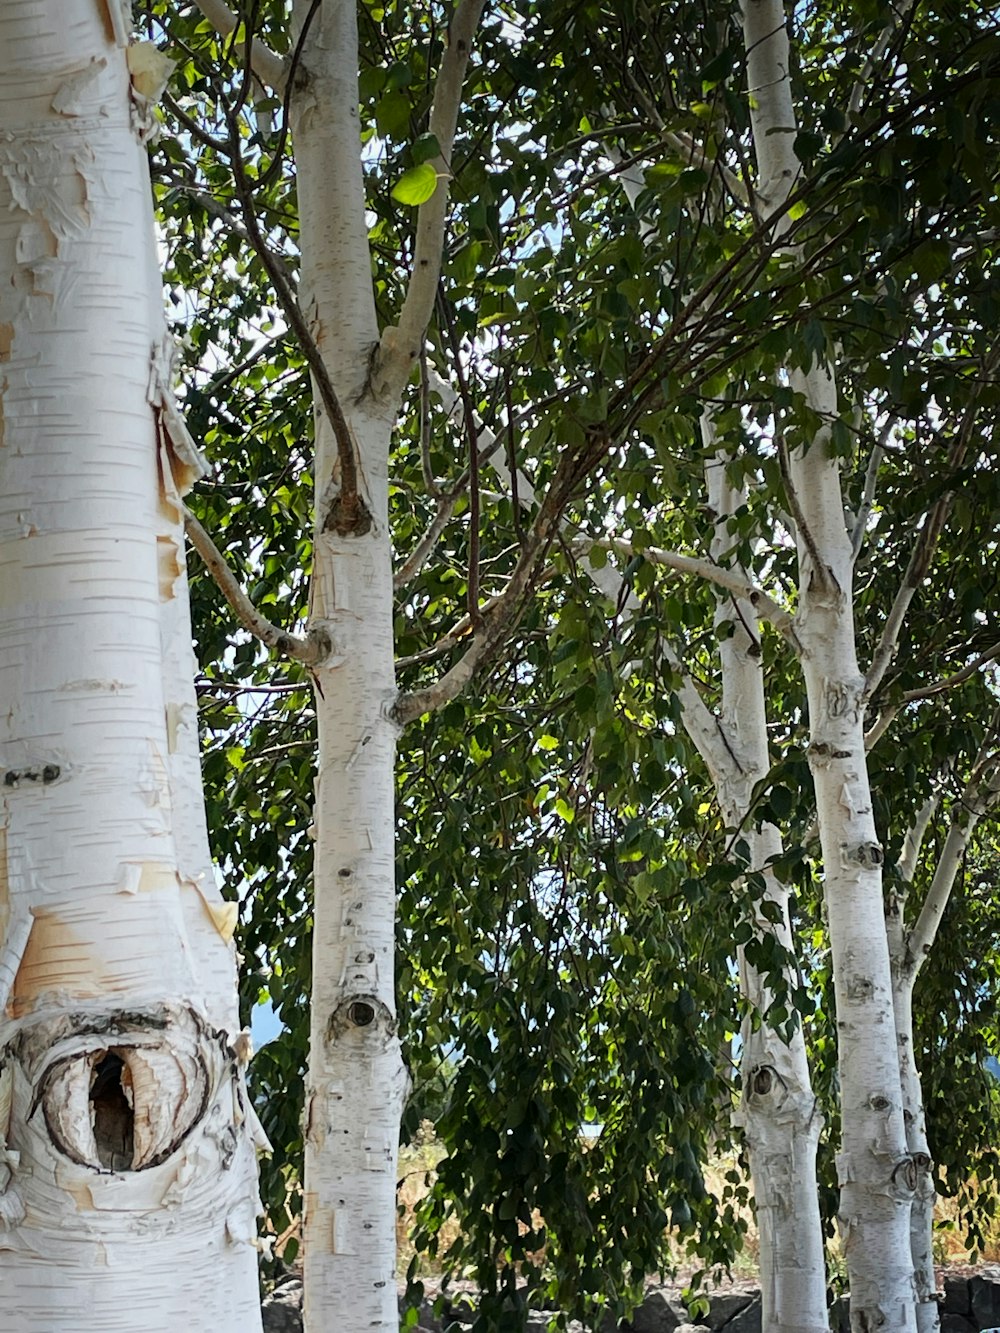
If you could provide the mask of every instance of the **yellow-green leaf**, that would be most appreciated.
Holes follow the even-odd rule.
[[[412,206],[419,206],[431,198],[437,186],[438,175],[433,166],[428,162],[424,162],[407,170],[400,178],[391,191],[392,197],[401,203]]]

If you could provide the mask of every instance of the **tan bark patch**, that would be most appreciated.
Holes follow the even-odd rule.
[[[39,997],[46,992],[56,989],[70,993],[75,999],[104,997],[109,989],[116,989],[114,978],[109,977],[87,943],[81,939],[55,909],[37,907],[32,909],[33,925],[15,979],[7,1011],[9,1017],[19,1019],[30,1013]]]
[[[181,724],[182,706],[172,702],[167,704],[165,710],[168,753],[173,754],[177,752],[178,733]]]
[[[13,345],[14,337],[14,325],[11,323],[0,322],[0,362],[9,360],[11,350]]]
[[[172,600],[175,595],[175,586],[183,571],[180,561],[177,542],[170,536],[157,536],[157,543],[159,580],[159,594],[161,602]]]

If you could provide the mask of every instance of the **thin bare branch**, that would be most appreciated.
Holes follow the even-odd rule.
[[[283,630],[268,620],[255,607],[205,528],[188,508],[184,506],[185,526],[188,536],[226,600],[244,628],[266,646],[307,665],[315,665],[324,655],[325,645],[320,634],[302,638]]]
[[[866,678],[864,697],[870,699],[883,679],[897,649],[900,633],[912,600],[930,568],[940,536],[949,516],[953,501],[953,492],[947,492],[937,500],[928,513],[915,542],[904,576],[886,620]],[[948,468],[953,473],[962,466],[978,411],[980,388],[978,383],[972,390],[949,454]],[[987,372],[992,372],[1000,358],[1000,347],[988,358]]]
[[[903,694],[902,701],[906,703],[928,698],[955,687],[977,674],[981,667],[1000,657],[1000,643],[997,643],[958,671],[927,688],[908,691]]]
[[[482,625],[473,635],[469,647],[460,659],[434,684],[400,696],[392,713],[401,726],[443,706],[464,691],[486,658],[515,624],[519,615],[523,599],[530,589],[543,550],[551,540],[552,532],[542,538],[542,529],[537,524],[532,539],[523,552],[507,586],[489,609],[483,608],[481,616]]]
[[[401,726],[444,705],[464,690],[485,660],[515,625],[522,611],[524,600],[537,580],[538,571],[546,552],[557,535],[563,511],[575,479],[574,461],[568,453],[562,459],[528,533],[519,558],[505,589],[496,599],[488,613],[484,610],[481,626],[473,634],[470,646],[459,660],[434,684],[400,696],[393,710],[394,717]]]

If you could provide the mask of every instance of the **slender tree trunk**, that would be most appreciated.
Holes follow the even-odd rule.
[[[851,1289],[851,1327],[858,1333],[881,1327],[905,1333],[916,1328],[909,1222],[915,1183],[904,1127],[901,1083],[895,1037],[892,985],[882,897],[882,853],[874,823],[863,732],[865,682],[857,662],[854,632],[852,551],[845,524],[838,460],[830,455],[828,430],[786,454],[779,435],[799,554],[800,605],[797,622],[810,714],[809,758],[815,789],[823,859],[838,1021],[842,1140],[838,1163],[841,1198],[840,1216]],[[759,203],[768,215],[782,209],[801,170],[794,149],[797,126],[791,95],[791,61],[784,9],[779,0],[742,0],[752,126],[759,174]],[[833,421],[839,409],[832,374],[816,365],[808,373],[794,372],[791,383],[822,421]],[[780,216],[775,223],[778,236],[788,225]]]
[[[905,923],[906,907],[926,827],[937,803],[934,799],[925,805],[908,834],[898,868],[904,888],[887,900],[886,925],[892,963],[894,1009],[907,1139],[913,1165],[914,1194],[909,1222],[917,1298],[917,1327],[921,1333],[932,1333],[941,1326],[933,1258],[933,1218],[936,1193],[933,1162],[926,1132],[926,1121],[913,1037],[913,995],[919,973],[932,948],[974,830],[982,817],[1000,800],[1000,766],[995,746],[1000,712],[988,728],[987,737],[960,798],[953,806],[948,834],[936,864],[931,882],[912,927],[908,930]]]
[[[319,407],[315,416],[317,517],[310,625],[328,631],[331,655],[315,672],[319,743],[315,814],[313,989],[305,1147],[305,1307],[307,1328],[395,1329],[398,1318],[395,1282],[395,1170],[406,1079],[396,1032],[394,989],[394,767],[396,728],[390,713],[395,696],[387,470],[394,411],[375,402],[368,383],[371,355],[378,342],[365,221],[357,105],[357,43],[354,6],[339,0],[314,12],[303,51],[302,74],[293,102],[303,264],[300,302],[350,425],[367,519],[341,533],[329,516],[342,480],[332,423]],[[296,4],[299,25],[312,6]]]
[[[78,1333],[83,1325],[164,1333],[202,1326],[233,1333],[260,1328],[255,1249],[255,1158],[237,1022],[232,908],[220,899],[209,858],[201,800],[178,490],[197,463],[171,409],[143,132],[150,106],[129,82],[127,10],[90,0],[38,0],[6,8],[0,19],[0,693],[0,931],[0,1272],[6,1325],[15,1333]]]
[[[858,1332],[883,1327],[900,1330],[916,1329],[909,1221],[916,1180],[906,1138],[893,1009],[893,994],[882,898],[882,853],[874,822],[863,731],[864,681],[857,663],[854,638],[851,546],[845,531],[837,463],[828,457],[825,430],[808,447],[792,454],[789,479],[798,499],[801,603],[797,627],[802,650],[810,719],[809,759],[816,796],[836,998],[842,1127],[838,1171],[841,1194],[840,1218],[851,1289],[852,1328]],[[805,387],[811,407],[829,416],[837,407],[832,384],[822,372],[812,372]]]
[[[788,1041],[765,1022],[755,1027],[749,1019],[743,1026],[741,1055],[742,1097],[736,1119],[746,1137],[758,1224],[763,1327],[776,1333],[825,1333],[827,1326],[824,1248],[816,1179],[816,1152],[823,1121],[813,1094],[803,1032],[800,1026]],[[731,762],[726,771],[713,774],[726,826],[743,829],[751,852],[750,869],[763,875],[766,901],[778,906],[781,916],[777,924],[758,914],[755,925],[760,938],[771,936],[784,950],[792,951],[788,892],[767,865],[783,851],[779,830],[768,823],[756,829],[751,811],[752,791],[770,770],[761,638],[756,613],[749,601],[728,596],[720,599],[715,623],[732,627],[719,641],[723,693],[719,720]],[[718,565],[728,564],[734,540],[728,521],[747,497],[727,479],[725,452],[717,451],[707,464],[708,500],[716,522],[711,554]],[[741,988],[746,999],[763,1016],[774,998],[761,975],[739,950]],[[702,439],[709,449],[717,444],[711,420],[702,421]]]

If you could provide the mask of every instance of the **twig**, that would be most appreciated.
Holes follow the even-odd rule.
[[[520,614],[524,597],[532,585],[540,563],[557,533],[562,512],[576,479],[575,459],[565,453],[559,464],[527,537],[519,559],[503,592],[497,599],[463,656],[435,684],[400,696],[393,710],[394,719],[401,726],[444,705],[463,691],[487,656],[516,623]]]
[[[906,703],[928,698],[957,686],[977,673],[982,666],[1000,657],[1000,643],[997,643],[958,671],[925,689],[907,691],[902,696],[902,702]]]
[[[931,508],[915,542],[903,579],[886,620],[865,681],[864,700],[870,699],[883,679],[897,649],[900,632],[910,605],[932,562],[940,535],[950,514],[955,493],[947,492],[939,498]],[[979,408],[979,384],[973,391],[964,412],[948,458],[948,465],[953,475],[962,465]],[[1000,357],[1000,346],[990,356],[984,369],[992,371]]]
[[[186,532],[229,605],[245,629],[267,646],[307,665],[316,665],[330,649],[324,634],[311,632],[305,639],[283,630],[268,620],[258,611],[229,567],[225,559],[206,530],[190,510],[185,505],[183,509]]]
[[[269,684],[240,684],[212,679],[205,676],[198,676],[195,681],[196,691],[200,693],[249,694],[282,695],[311,690],[312,686],[307,680]]]

